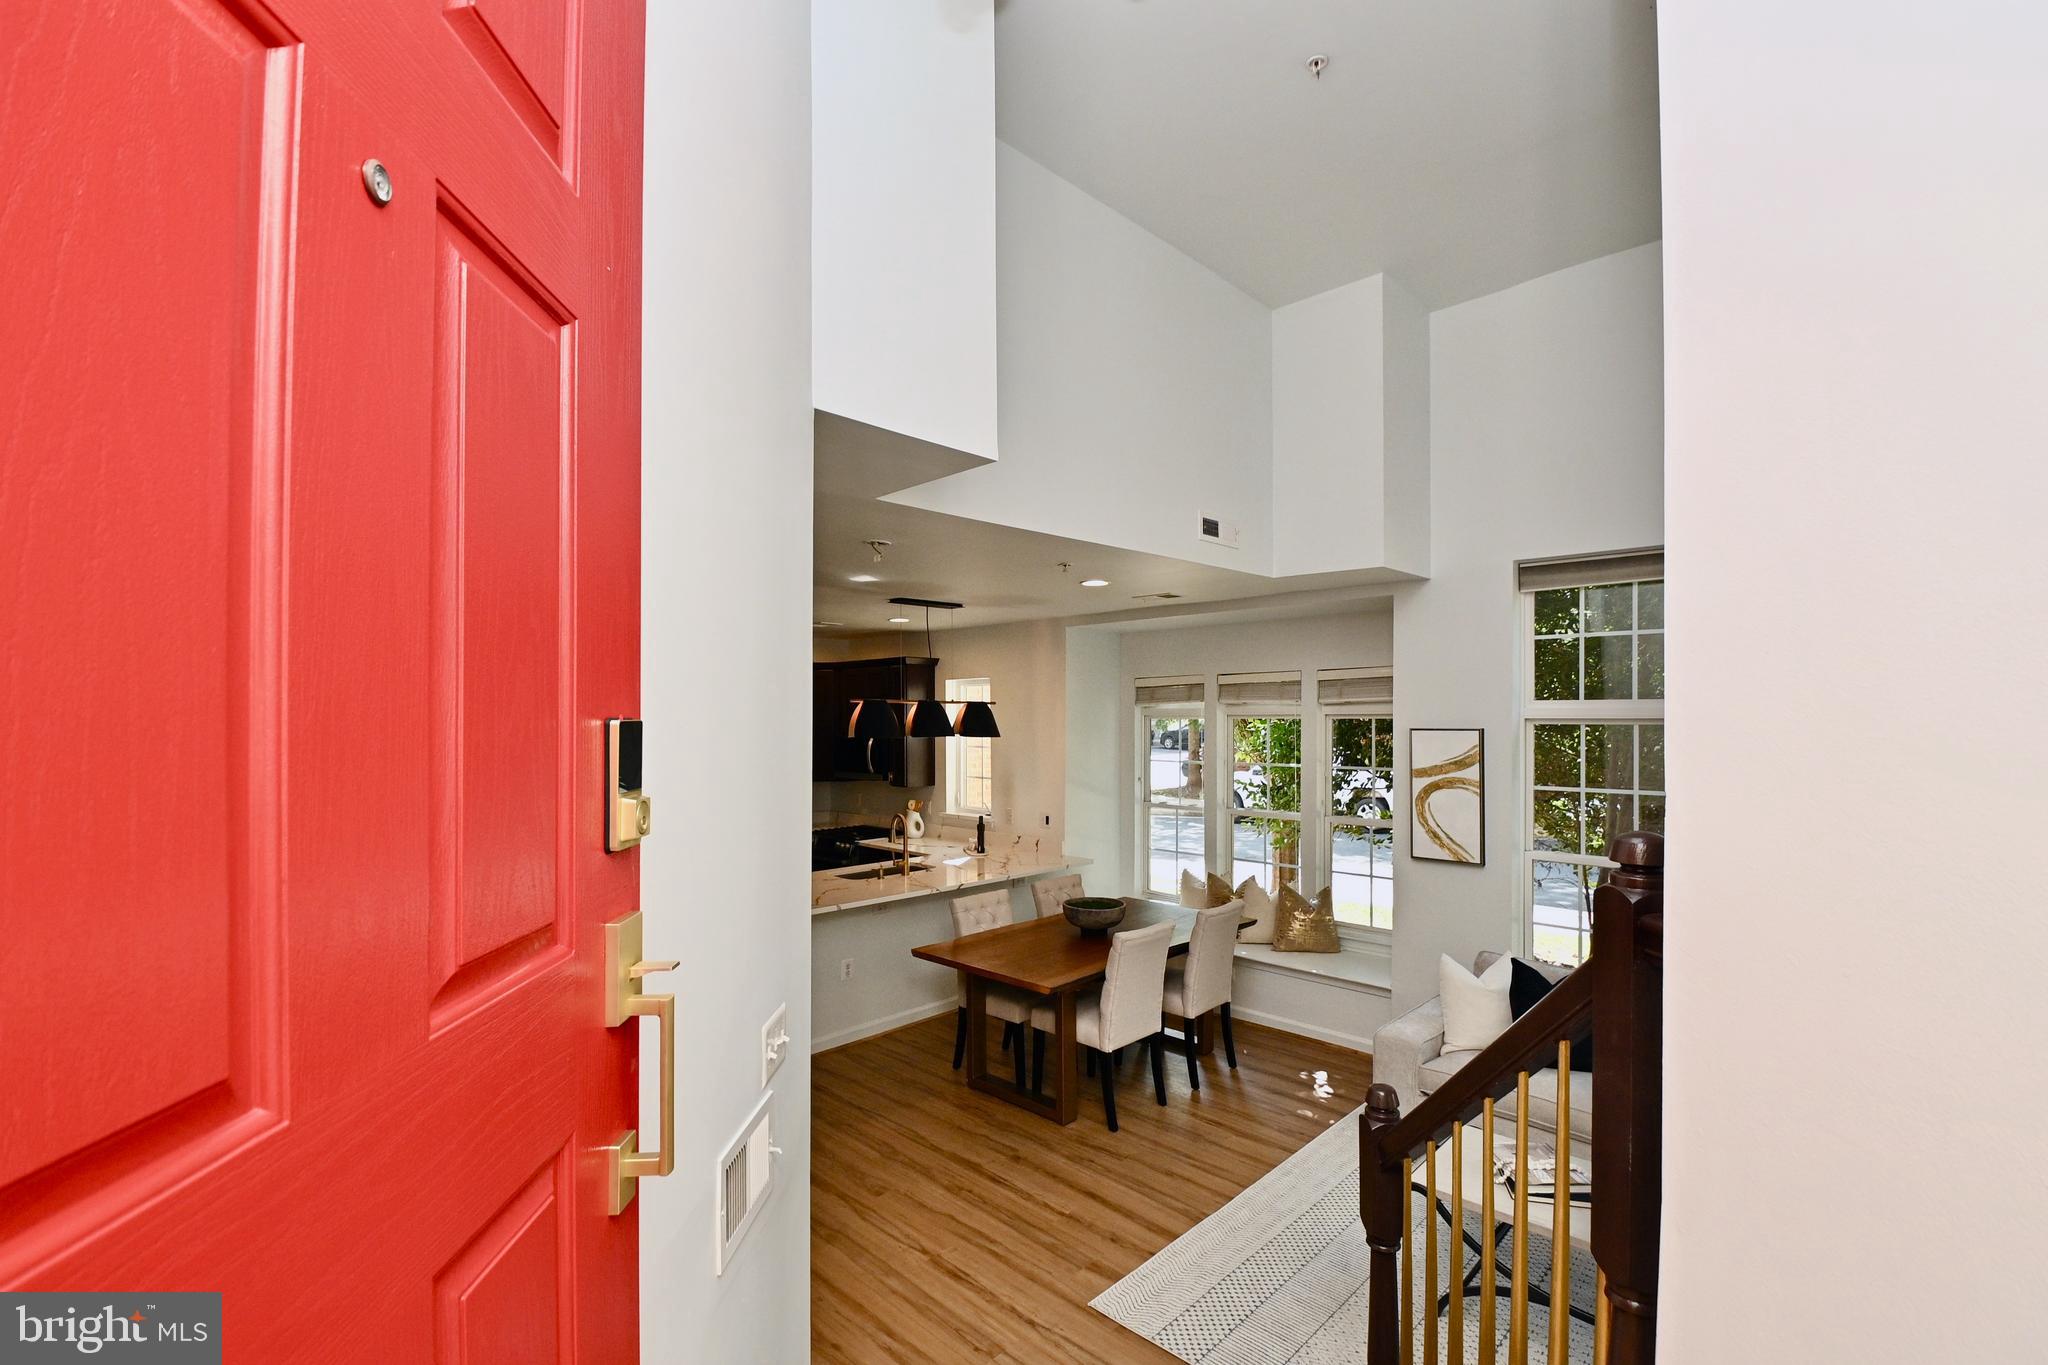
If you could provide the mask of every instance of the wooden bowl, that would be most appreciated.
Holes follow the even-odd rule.
[[[1063,913],[1068,922],[1084,933],[1104,933],[1121,922],[1127,913],[1127,904],[1123,899],[1098,897],[1075,897],[1063,901]]]

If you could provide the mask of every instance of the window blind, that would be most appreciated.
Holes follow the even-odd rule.
[[[1518,587],[1523,592],[1662,579],[1665,575],[1661,548],[1608,554],[1521,562],[1517,567]]]
[[[1135,683],[1136,701],[1141,705],[1160,704],[1203,703],[1206,696],[1205,680],[1198,676],[1136,678]]]
[[[1299,672],[1221,674],[1218,680],[1218,697],[1224,704],[1270,703],[1299,704],[1302,693],[1302,680]]]
[[[1317,674],[1317,699],[1321,705],[1354,704],[1390,704],[1394,698],[1392,669],[1384,667],[1362,668],[1319,670]]]

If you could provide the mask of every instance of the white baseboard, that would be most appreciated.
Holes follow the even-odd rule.
[[[1245,1008],[1235,1003],[1231,1006],[1233,1019],[1238,1019],[1370,1054],[1372,1050],[1372,1037],[1348,1034],[1277,1015]]]
[[[815,1036],[812,1041],[813,1055],[888,1032],[925,1019],[952,1012],[958,1007],[957,998],[949,997],[944,999],[919,1005],[822,1036]]]

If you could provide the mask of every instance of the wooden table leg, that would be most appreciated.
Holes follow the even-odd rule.
[[[1056,996],[1056,1073],[1058,1078],[1054,1118],[1062,1125],[1072,1124],[1078,1118],[1079,1098],[1079,1048],[1076,1036],[1076,992],[1064,991]]]
[[[1200,1017],[1199,1021],[1189,1021],[1197,1030],[1197,1055],[1204,1057],[1212,1056],[1215,1050],[1219,1023],[1218,1011],[1213,1010]]]
[[[973,974],[966,974],[966,1000],[967,1022],[965,1079],[971,1087],[986,1079],[989,1074],[986,1057],[987,983],[985,979]]]

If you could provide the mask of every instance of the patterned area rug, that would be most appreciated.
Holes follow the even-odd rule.
[[[1353,1112],[1091,1302],[1096,1310],[1191,1365],[1358,1365],[1366,1331],[1368,1252],[1359,1218],[1358,1111]],[[1590,1313],[1594,1300],[1595,1268],[1589,1256],[1575,1251],[1572,1264],[1573,1306]],[[1548,1312],[1534,1303],[1529,1309],[1530,1365],[1547,1365]],[[1477,1296],[1466,1299],[1464,1354],[1449,1348],[1450,1360],[1478,1361]],[[1416,1277],[1420,1281],[1427,1198],[1418,1192],[1411,1203]],[[1569,1360],[1591,1364],[1593,1343],[1590,1325],[1572,1320]],[[1530,1236],[1530,1267],[1549,1267],[1551,1241],[1539,1232]],[[1508,1303],[1502,1296],[1497,1308],[1499,1360],[1506,1361]],[[1439,1224],[1439,1283],[1449,1279],[1448,1228]],[[1421,1357],[1424,1306],[1417,1305],[1416,1354]],[[1476,1240],[1482,1232],[1476,1212],[1466,1217],[1466,1231]],[[1467,1268],[1477,1258],[1467,1247]]]

